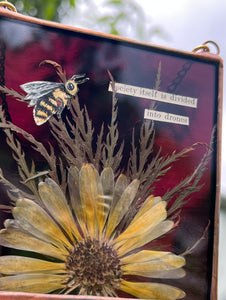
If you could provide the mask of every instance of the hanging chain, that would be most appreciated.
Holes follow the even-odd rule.
[[[167,90],[168,93],[175,93],[176,90],[178,86],[182,81],[185,77],[187,73],[190,69],[192,65],[195,62],[186,62],[183,66],[182,68],[177,74],[176,78],[168,85]],[[209,47],[208,44],[212,44],[216,49],[216,54],[219,55],[220,53],[220,49],[219,45],[215,42],[211,40],[207,40],[201,45],[194,48],[192,52],[195,53],[200,51],[203,52],[211,52]]]
[[[175,93],[176,90],[179,85],[185,77],[194,62],[186,62],[183,66],[182,68],[177,74],[176,78],[172,80],[172,82],[168,85],[167,90],[168,93]]]

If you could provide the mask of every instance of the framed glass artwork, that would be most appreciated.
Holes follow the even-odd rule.
[[[0,261],[0,297],[7,299],[28,299],[29,293],[42,295],[40,299],[60,299],[106,297],[203,300],[216,299],[219,202],[221,124],[222,98],[222,61],[219,55],[209,53],[205,48],[200,52],[184,52],[57,24],[1,10],[0,15],[0,79],[1,85],[0,134],[1,138],[0,159],[1,226],[0,237],[1,252]],[[43,294],[61,294],[56,296]]]

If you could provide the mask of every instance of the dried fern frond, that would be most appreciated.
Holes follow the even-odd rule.
[[[141,127],[140,132],[139,143],[136,147],[135,144],[134,129],[133,132],[131,146],[131,151],[128,163],[127,174],[131,179],[138,178],[140,181],[139,196],[136,200],[139,206],[139,202],[153,192],[155,188],[154,183],[158,182],[171,168],[173,163],[180,159],[184,157],[190,152],[194,150],[194,147],[188,147],[177,153],[174,151],[170,154],[166,156],[161,156],[161,149],[154,155],[152,154],[154,145],[155,138],[154,123],[152,122],[144,122]]]
[[[15,137],[11,131],[11,126],[14,127],[14,125],[6,121],[2,107],[1,105],[0,107],[0,126],[4,131],[7,137],[6,141],[12,150],[12,155],[14,159],[17,163],[18,171],[22,181],[26,180],[26,179],[35,175],[35,166],[33,160],[31,161],[31,165],[29,169],[27,162],[25,158],[25,154],[21,147],[19,140]],[[32,194],[36,195],[38,198],[38,193],[36,183],[32,180],[24,184],[34,193]]]
[[[159,90],[161,82],[161,71],[162,65],[160,60],[157,73],[156,78],[155,87],[154,85],[154,90]],[[154,100],[153,99],[150,103],[149,108],[151,110],[153,110],[157,108],[158,104],[158,102]],[[150,120],[145,120],[145,122],[150,122]]]
[[[85,160],[85,155],[84,151],[81,151],[81,149],[79,141],[79,132],[76,132],[74,137],[72,138],[67,129],[63,121],[52,118],[49,122],[50,122],[51,126],[51,132],[56,141],[60,149],[61,153],[61,154],[65,159],[68,165],[77,166],[75,167],[80,168]]]
[[[76,97],[71,106],[71,111],[74,123],[75,124],[70,124],[71,129],[74,136],[78,136],[77,137],[76,143],[80,143],[81,151],[85,151],[87,159],[92,163],[94,162],[93,147],[93,138],[94,130],[92,124],[92,122],[89,117],[86,107],[85,107],[81,109],[79,104],[78,97]]]
[[[96,153],[94,152],[93,147],[94,133],[94,129],[86,107],[81,109],[77,95],[73,100],[71,104],[71,113],[72,117],[70,120],[67,116],[67,125],[61,120],[52,119],[50,122],[52,129],[52,133],[54,137],[57,141],[63,155],[69,165],[76,166],[79,170],[83,164],[87,162],[92,163],[99,171],[100,167],[100,158],[103,146],[102,142],[103,136],[103,125],[102,125],[100,133],[97,138],[96,147]]]
[[[24,100],[25,96],[18,93],[14,90],[8,88],[4,86],[1,86],[0,84],[0,90],[1,92],[6,94],[10,96],[12,96],[17,100],[23,102],[27,102]]]
[[[154,130],[153,123],[144,123],[141,125],[140,132],[139,142],[138,146],[135,146],[135,131],[133,128],[131,147],[131,151],[130,156],[128,162],[127,175],[133,179],[138,178],[143,182],[144,171],[146,168],[151,154],[152,154],[154,142],[155,133]]]
[[[171,206],[168,210],[168,215],[175,219],[176,216],[176,212],[177,212],[189,201],[188,197],[193,193],[200,190],[202,188],[203,184],[198,185],[203,175],[203,174],[207,168],[208,162],[209,162],[213,151],[212,147],[214,139],[214,135],[216,128],[215,126],[212,132],[210,143],[209,145],[203,144],[202,145],[206,147],[206,150],[200,162],[194,171],[177,185],[170,190],[166,192],[164,196],[161,198],[171,204]],[[195,145],[199,145],[202,143],[198,143]]]
[[[23,191],[18,187],[13,184],[13,183],[6,179],[4,175],[3,174],[2,169],[0,169],[0,183],[1,183],[6,187],[7,193],[10,199],[14,202],[19,198],[26,198],[35,199],[35,197],[34,195],[30,193],[25,193],[27,192]]]
[[[32,146],[32,148],[42,155],[44,157],[50,168],[49,173],[50,177],[59,183],[58,173],[57,168],[57,160],[54,152],[54,148],[50,145],[50,154],[42,143],[37,141],[32,135],[28,133],[24,130],[9,122],[6,122],[2,108],[0,106],[0,120],[1,118],[0,126],[4,131],[7,137],[7,143],[13,151],[13,157],[17,163],[18,167],[18,171],[23,183],[35,194],[33,195],[38,195],[37,189],[37,185],[34,179],[38,176],[35,170],[35,164],[33,160],[31,162],[31,167],[29,168],[26,161],[25,154],[21,147],[19,140],[14,136],[13,132],[20,134],[27,140],[29,141]]]
[[[118,170],[122,159],[122,155],[124,147],[124,140],[120,145],[119,149],[116,149],[118,145],[119,141],[119,135],[117,119],[118,111],[116,94],[115,87],[115,82],[110,72],[108,71],[109,76],[111,80],[112,92],[112,108],[111,121],[109,126],[108,127],[108,132],[106,137],[106,141],[103,148],[102,158],[103,166],[106,167],[111,167],[115,173],[120,170]]]

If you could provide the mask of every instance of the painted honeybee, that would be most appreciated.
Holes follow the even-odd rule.
[[[33,113],[34,120],[37,125],[41,125],[45,123],[52,115],[57,114],[59,119],[63,110],[65,106],[70,107],[70,99],[78,93],[78,84],[81,84],[89,80],[84,73],[81,75],[73,75],[70,79],[63,83],[50,82],[46,81],[35,81],[26,83],[20,86],[27,94],[24,100],[30,100],[29,106],[34,106]]]

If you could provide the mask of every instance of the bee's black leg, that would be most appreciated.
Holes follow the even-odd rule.
[[[67,109],[70,109],[70,98],[67,102]]]

